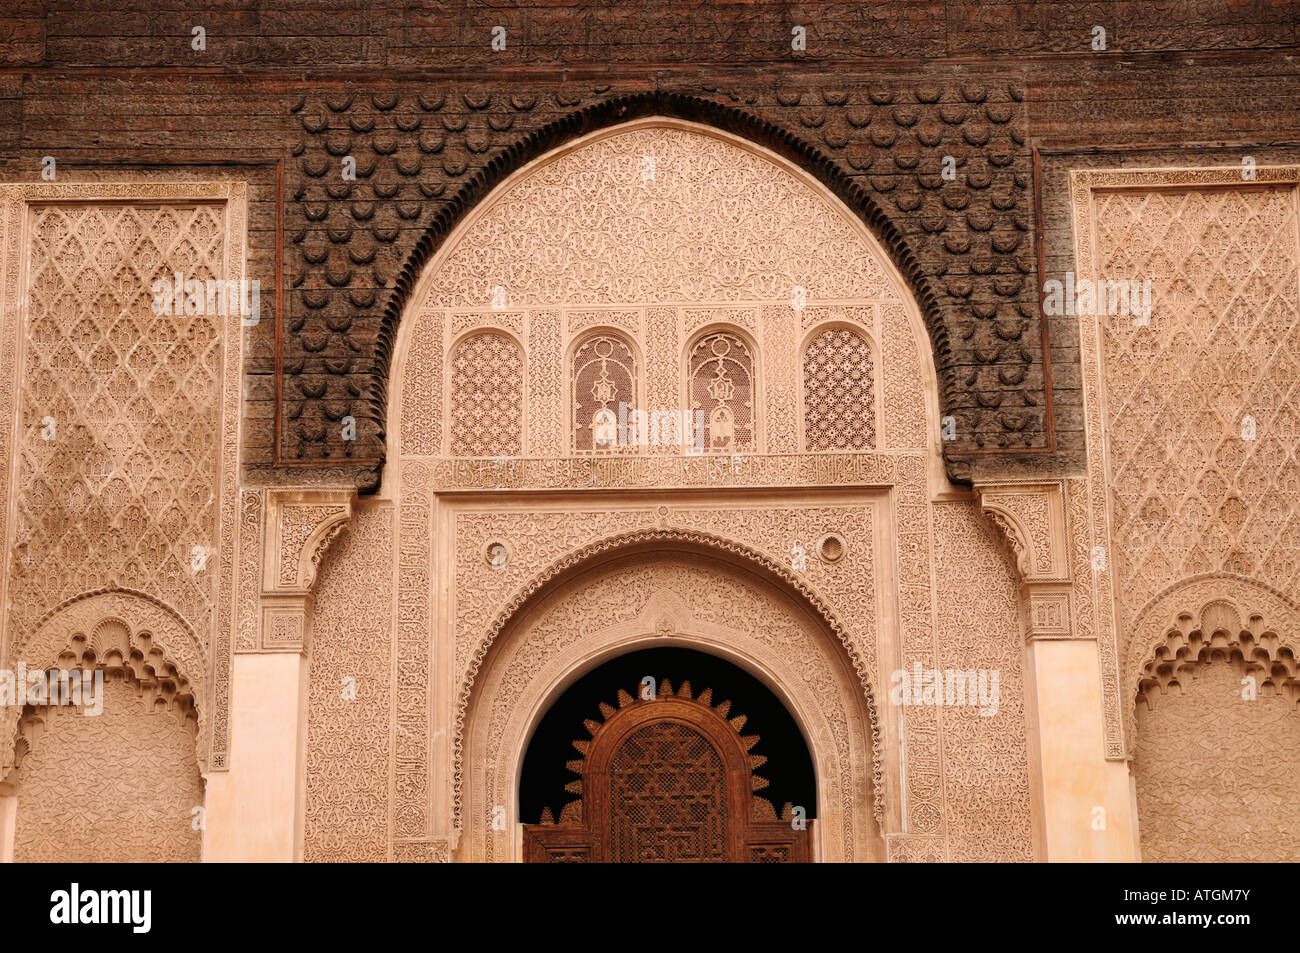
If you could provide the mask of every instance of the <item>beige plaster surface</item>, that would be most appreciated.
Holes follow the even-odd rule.
[[[203,847],[203,861],[291,862],[302,858],[302,765],[305,723],[306,660],[299,653],[239,654],[234,659],[233,692],[237,700],[232,713],[232,762],[226,775],[210,775],[207,793],[207,818]]]
[[[1031,745],[1040,776],[1035,806],[1044,836],[1045,859],[1050,862],[1136,861],[1135,822],[1127,765],[1104,759],[1104,732],[1097,647],[1093,640],[1035,640],[1026,647],[1030,687],[1037,718],[1031,721]]]

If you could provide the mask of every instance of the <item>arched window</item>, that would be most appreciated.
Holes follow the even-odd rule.
[[[804,411],[804,444],[807,451],[866,451],[876,447],[873,361],[870,345],[864,336],[849,328],[833,327],[822,331],[810,340],[804,352],[803,369]]]
[[[518,344],[504,333],[482,332],[466,338],[453,351],[450,369],[450,453],[454,456],[497,457],[522,455],[523,441],[523,354]]]
[[[695,420],[702,420],[705,437],[703,445],[706,450],[716,452],[735,452],[756,447],[754,368],[754,354],[749,344],[737,334],[723,329],[707,333],[697,340],[690,350],[688,364],[688,403]]]
[[[572,362],[572,419],[573,445],[576,453],[599,453],[626,452],[629,444],[627,437],[627,418],[636,409],[637,363],[632,346],[622,337],[613,333],[601,332],[586,337],[574,351]]]

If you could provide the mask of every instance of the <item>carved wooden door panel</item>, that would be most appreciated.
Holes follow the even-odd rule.
[[[685,725],[663,719],[640,728],[622,742],[609,767],[609,859],[614,862],[721,862],[727,860],[727,790],[725,768],[720,754],[702,734]]]
[[[582,798],[567,804],[557,824],[546,813],[541,824],[524,826],[525,861],[534,862],[800,862],[810,860],[810,827],[799,831],[789,817],[778,819],[769,801],[753,794],[768,782],[753,773],[766,759],[748,755],[759,737],[739,735],[744,716],[729,717],[728,701],[713,707],[710,690],[693,699],[688,681],[676,695],[666,680],[657,699],[639,700],[620,690],[618,709],[602,704],[604,720],[585,723],[592,740],[573,743],[584,758],[567,763],[570,771],[581,776],[566,788]]]

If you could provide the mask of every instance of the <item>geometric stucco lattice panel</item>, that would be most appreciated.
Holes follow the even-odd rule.
[[[118,587],[149,594],[180,614],[203,646],[202,673],[213,672],[212,697],[198,699],[199,710],[210,723],[211,766],[224,768],[228,731],[230,640],[232,636],[243,328],[238,307],[222,313],[155,314],[153,282],[180,272],[185,280],[244,280],[247,185],[233,182],[151,182],[0,185],[0,421],[0,483],[14,504],[12,524],[2,526],[6,562],[0,589],[8,608],[0,641],[10,647],[31,633],[41,615],[89,591]],[[14,420],[17,442],[8,446]]]
[[[1151,281],[1151,314],[1146,324],[1127,315],[1079,315],[1094,550],[1102,567],[1094,572],[1103,616],[1118,638],[1118,658],[1144,650],[1129,644],[1145,606],[1174,580],[1225,572],[1285,592],[1300,591],[1300,393],[1293,388],[1300,368],[1300,306],[1295,290],[1300,272],[1300,220],[1296,205],[1300,167],[1258,167],[1253,181],[1243,181],[1240,167],[1212,169],[1074,171],[1071,181],[1078,280]],[[1115,727],[1108,720],[1108,756],[1113,756]],[[1126,714],[1131,704],[1116,698],[1115,709]]]

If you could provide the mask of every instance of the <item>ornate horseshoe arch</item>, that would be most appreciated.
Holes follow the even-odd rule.
[[[765,557],[735,543],[703,533],[666,529],[625,534],[576,550],[527,584],[499,615],[476,657],[456,711],[454,797],[462,854],[472,859],[517,859],[517,847],[509,833],[517,816],[516,795],[524,750],[540,716],[574,679],[604,660],[634,649],[666,644],[689,647],[723,657],[756,675],[782,700],[804,733],[818,776],[820,856],[830,860],[878,857],[882,780],[880,729],[868,672],[834,615],[818,595]],[[874,794],[870,811],[859,802],[867,785]],[[745,626],[745,616],[766,624]]]
[[[373,354],[377,372],[366,399],[371,416],[379,425],[383,457],[391,457],[390,436],[400,428],[401,355],[407,352],[412,314],[423,306],[421,289],[459,229],[472,220],[487,196],[546,156],[570,149],[589,137],[642,123],[693,127],[705,135],[763,150],[837,201],[867,234],[895,269],[906,295],[914,301],[929,368],[946,368],[952,361],[952,349],[933,278],[925,274],[909,241],[868,192],[818,149],[781,128],[744,110],[681,94],[658,91],[612,98],[563,117],[514,144],[450,198],[446,210],[439,214],[412,251],[396,279],[394,292],[385,303]],[[952,403],[950,376],[936,374],[930,384],[936,389],[935,409]],[[384,474],[382,457],[369,477],[377,485]]]
[[[31,636],[16,643],[9,656],[30,666],[82,666],[92,660],[98,665],[120,666],[130,670],[137,683],[156,687],[164,696],[194,707],[198,717],[195,758],[203,771],[208,769],[205,740],[211,730],[208,710],[206,655],[187,623],[171,608],[148,595],[131,590],[111,588],[82,594],[45,614]],[[0,738],[14,739],[22,706],[11,706],[0,723]],[[13,764],[13,745],[6,742],[0,754],[0,779]],[[107,637],[111,630],[117,637]]]
[[[901,630],[880,627],[898,600],[898,583],[915,596],[904,608],[920,634],[932,618],[930,497],[949,493],[937,433],[940,385],[920,302],[901,265],[832,189],[780,152],[720,129],[655,114],[576,131],[515,170],[462,217],[415,277],[400,330],[394,325],[388,462],[384,482],[401,513],[402,581],[398,613],[412,679],[420,661],[416,641],[438,610],[419,580],[441,570],[422,542],[428,530],[474,507],[458,490],[661,489],[854,485],[865,497],[842,510],[861,523],[864,542],[894,525],[882,491],[891,486],[902,505],[898,531],[909,534],[917,558],[856,576],[841,562],[824,597],[779,563],[782,547],[754,541],[746,528],[674,528],[666,516],[622,519],[518,549],[507,576],[481,586],[469,579],[479,568],[450,567],[455,623],[439,630],[455,663],[437,712],[399,711],[402,774],[411,778],[401,829],[402,849],[422,851],[424,831],[459,842],[464,857],[508,856],[516,847],[479,833],[473,719],[499,639],[552,590],[620,550],[695,548],[744,566],[816,619],[816,640],[833,646],[853,682],[850,694],[865,711],[858,797],[871,821],[846,835],[818,814],[823,856],[870,856],[868,828],[897,830],[899,813],[906,836],[934,837],[943,829],[935,771],[942,756],[936,731],[913,732],[908,761],[913,776],[902,781],[893,712],[875,710],[875,668],[892,666]],[[767,381],[754,432],[760,447],[717,477],[682,454],[656,450],[595,458],[571,455],[570,348],[599,327],[627,336],[642,356],[635,398],[654,410],[680,407],[682,367],[689,344],[712,327],[747,333],[755,348],[754,374]],[[585,221],[586,213],[557,217],[556,207],[586,209],[587,198],[552,182],[621,181],[630,169],[635,187],[614,193],[600,215],[639,222],[644,202],[665,204],[629,162],[658,154],[662,193],[682,205],[681,229],[663,234],[685,255],[679,236],[701,234],[713,217],[698,196],[718,194],[732,203],[741,226],[708,267],[640,251],[599,228],[572,253],[547,221]],[[807,416],[804,339],[828,327],[856,328],[871,345],[874,395],[872,453],[809,452],[796,423]],[[423,722],[447,727],[440,754],[444,775],[443,801],[418,794],[425,772],[416,741]],[[521,359],[457,362],[459,343],[505,334],[528,345]],[[738,660],[781,695],[780,659],[768,665],[757,651]],[[505,306],[488,308],[483,284],[488,275],[509,275]],[[486,416],[502,422],[500,447],[457,437],[466,429],[481,434]],[[784,306],[788,287],[819,288],[808,313]],[[830,525],[809,528],[808,543],[837,539],[837,555],[812,554],[830,566],[845,549]],[[808,270],[805,245],[839,249]],[[729,644],[719,636],[713,641],[680,627],[715,655]],[[622,634],[627,645],[656,631],[658,619],[648,619],[642,634]],[[503,520],[522,522],[526,497],[522,496]],[[781,201],[754,204],[759,186]],[[907,650],[933,654],[925,635]],[[460,553],[461,529],[443,538]],[[884,777],[890,778],[890,811],[885,812]],[[494,777],[504,779],[514,768],[496,764]],[[809,747],[820,744],[808,716]],[[878,551],[855,547],[855,560]],[[509,807],[507,792],[490,805]]]
[[[1165,590],[1140,611],[1124,669],[1126,690],[1132,693],[1124,711],[1130,723],[1126,736],[1135,739],[1132,722],[1143,695],[1151,691],[1164,692],[1171,683],[1208,661],[1215,653],[1239,657],[1245,667],[1259,675],[1261,686],[1287,691],[1300,700],[1300,667],[1297,663],[1295,639],[1300,635],[1300,610],[1286,596],[1271,587],[1237,576],[1226,574],[1208,574],[1183,581]]]

